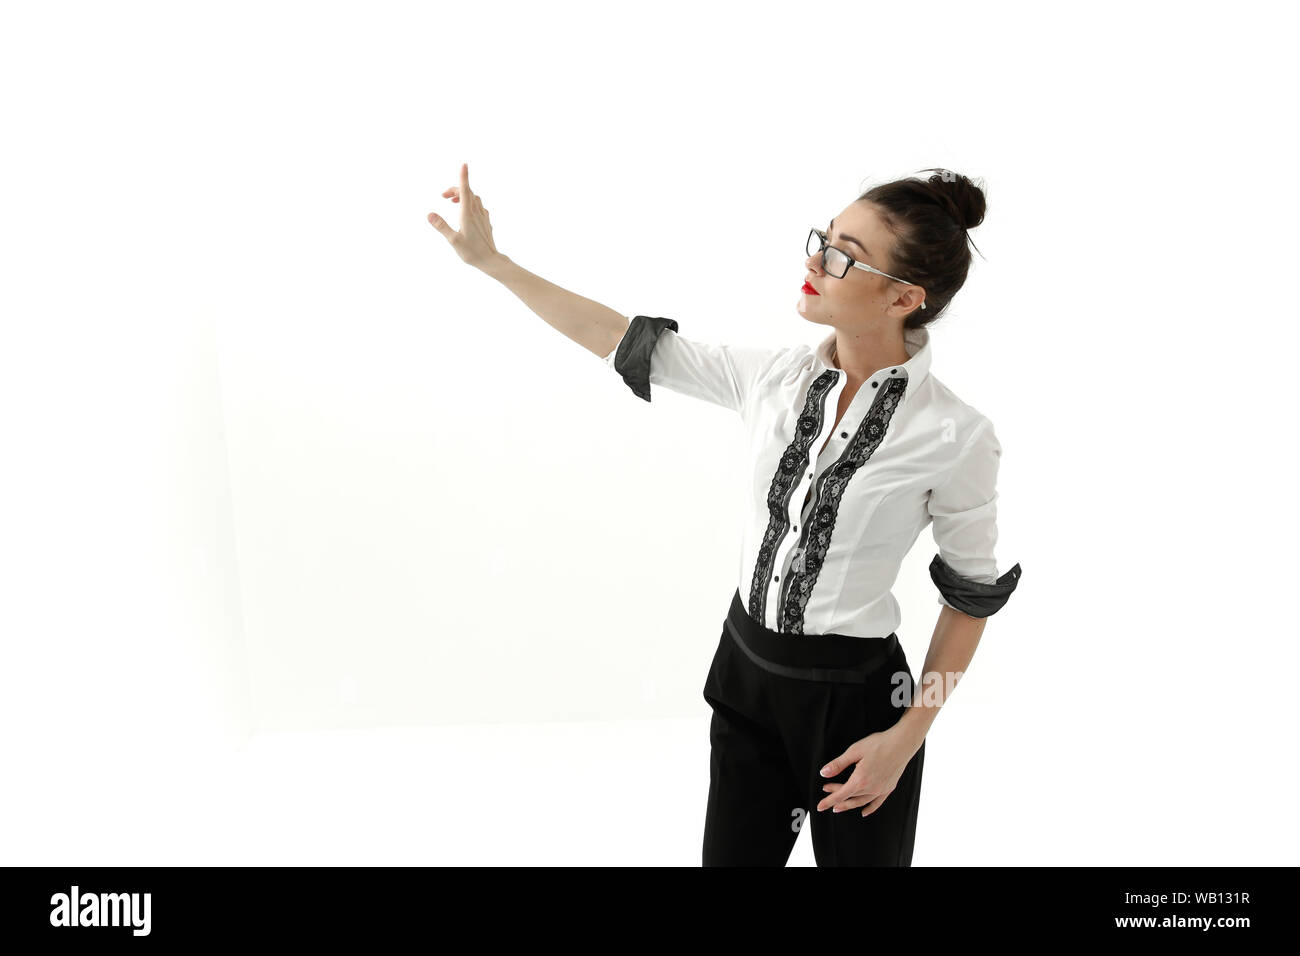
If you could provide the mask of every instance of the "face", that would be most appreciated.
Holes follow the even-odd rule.
[[[843,278],[836,278],[825,272],[822,252],[806,259],[805,279],[819,294],[802,291],[797,310],[807,321],[843,328],[852,328],[900,319],[919,306],[924,292],[917,286],[903,285],[879,275],[850,266]],[[854,260],[892,274],[886,254],[892,243],[892,237],[872,206],[864,201],[855,201],[835,216],[830,224],[817,225],[827,236],[827,243],[842,250]]]

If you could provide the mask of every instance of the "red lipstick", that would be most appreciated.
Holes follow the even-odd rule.
[[[820,295],[808,282],[805,282],[802,288],[802,291],[807,294],[814,295]]]

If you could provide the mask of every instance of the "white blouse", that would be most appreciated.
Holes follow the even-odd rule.
[[[604,360],[622,376],[635,395],[649,402],[651,384],[731,409],[740,415],[747,437],[748,475],[738,591],[754,621],[781,633],[885,637],[897,630],[902,614],[891,590],[902,562],[923,529],[932,522],[937,551],[929,569],[942,603],[975,617],[986,617],[1003,607],[1022,573],[1018,563],[999,578],[995,559],[997,476],[1001,448],[990,420],[958,397],[931,373],[930,335],[927,329],[905,331],[908,362],[878,371],[858,389],[838,426],[832,427],[848,375],[833,363],[834,331],[814,350],[803,344],[774,349],[702,343],[678,335],[676,320],[638,315],[633,317],[621,342]]]

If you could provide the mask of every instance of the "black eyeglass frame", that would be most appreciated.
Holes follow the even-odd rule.
[[[814,227],[810,231],[806,244],[806,251],[813,243],[814,236],[818,242],[818,248],[816,252],[808,252],[809,256],[823,254],[827,248],[832,248],[846,259],[848,264],[845,268],[844,272],[837,276],[827,270],[827,274],[831,275],[836,278],[844,278],[848,273],[848,268],[855,268],[880,275],[891,280],[911,285],[919,285],[914,283],[895,277],[864,263],[859,262],[839,247],[829,246],[824,232]],[[921,305],[921,309],[926,309],[928,305],[923,301]],[[823,255],[823,267],[825,267],[825,260]]]

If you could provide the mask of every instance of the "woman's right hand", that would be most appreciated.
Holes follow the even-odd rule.
[[[462,164],[459,187],[453,186],[443,192],[441,196],[461,205],[459,231],[455,230],[440,216],[431,212],[427,217],[429,222],[445,237],[462,260],[473,267],[483,270],[498,260],[500,256],[493,239],[489,213],[483,206],[480,197],[469,189],[467,164]]]

